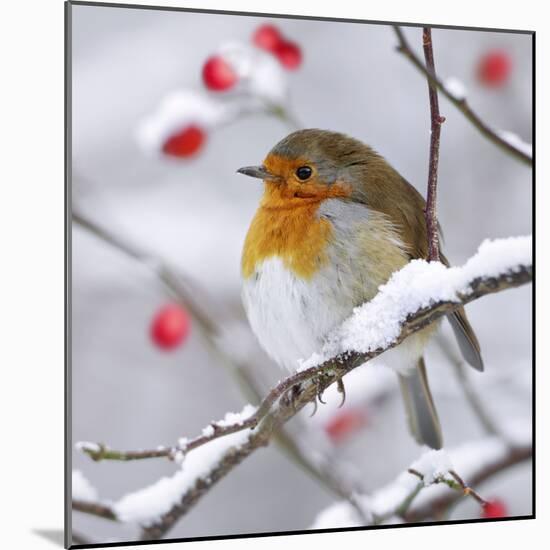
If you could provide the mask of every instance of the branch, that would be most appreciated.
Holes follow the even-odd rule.
[[[533,163],[531,155],[524,151],[509,140],[504,137],[502,132],[496,131],[486,124],[472,109],[464,97],[458,97],[450,91],[448,87],[435,76],[430,74],[422,62],[415,54],[408,43],[401,28],[394,25],[394,30],[397,36],[399,43],[397,49],[408,58],[417,69],[424,74],[465,117],[482,135],[505,152],[528,165],[532,166]]]
[[[254,451],[268,444],[273,433],[282,426],[308,403],[312,403],[326,388],[352,370],[400,343],[407,337],[460,307],[480,297],[527,283],[532,279],[531,263],[518,263],[514,258],[521,257],[521,250],[510,249],[511,263],[508,267],[498,266],[494,268],[498,273],[474,277],[461,291],[456,293],[456,301],[438,300],[428,306],[411,311],[400,325],[399,335],[387,345],[366,352],[348,351],[325,361],[319,366],[309,367],[286,378],[271,390],[253,414],[233,424],[225,425],[219,423],[188,443],[194,449],[222,436],[247,429],[251,430],[245,442],[226,451],[206,475],[201,475],[173,506],[150,526],[144,528],[144,539],[160,538],[216,483]],[[471,259],[464,268],[446,268],[436,263],[426,264],[426,269],[440,269],[451,278],[455,278],[460,269],[466,270],[470,266],[468,273],[478,273],[470,264],[483,263],[479,259],[485,254],[492,259],[496,251],[501,251],[502,242],[497,241],[492,244],[482,246],[478,255]],[[395,286],[403,283],[406,266],[382,289],[372,303],[379,297],[390,296],[395,302]],[[173,456],[173,447],[159,452],[168,457]],[[524,242],[520,241],[518,249],[523,249]]]
[[[162,457],[173,459],[177,452],[188,452],[213,440],[245,429],[254,428],[265,418],[277,402],[294,388],[314,380],[319,393],[346,374],[389,349],[395,347],[412,334],[422,329],[459,308],[480,297],[525,284],[532,280],[532,265],[520,265],[497,276],[478,277],[471,281],[467,289],[457,293],[456,301],[439,301],[410,313],[402,324],[400,333],[391,343],[368,352],[348,351],[325,361],[320,365],[304,369],[284,379],[268,393],[254,413],[231,424],[224,421],[213,422],[203,430],[202,434],[179,445],[152,450],[138,451],[120,451],[110,449],[102,444],[90,443],[80,443],[76,446],[95,460],[131,460]],[[302,402],[301,396],[293,396],[294,404]]]
[[[427,190],[427,197],[425,214],[428,240],[428,261],[439,261],[439,249],[438,226],[436,211],[437,185],[438,175],[439,150],[441,126],[446,119],[440,115],[439,108],[437,88],[432,80],[436,78],[435,65],[432,44],[431,29],[427,27],[423,27],[423,46],[426,63],[427,73],[433,77],[428,79],[429,98],[430,106],[431,128],[429,163],[429,170]]]

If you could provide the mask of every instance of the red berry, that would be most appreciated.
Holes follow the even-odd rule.
[[[163,144],[162,149],[165,154],[177,157],[190,157],[197,153],[202,147],[206,138],[206,134],[202,129],[194,125],[190,125],[182,130],[170,136]]]
[[[508,510],[506,504],[502,501],[498,499],[490,500],[486,505],[483,506],[482,518],[500,518],[508,516]]]
[[[282,41],[275,47],[274,53],[285,68],[292,70],[298,68],[302,61],[302,56],[300,48],[296,43],[286,41]]]
[[[215,91],[225,91],[231,88],[237,83],[238,77],[236,73],[229,63],[220,56],[214,56],[209,58],[203,66],[202,75],[205,86],[209,89]]]
[[[340,443],[366,424],[366,416],[364,412],[358,409],[347,409],[336,414],[325,424],[324,429],[329,438],[336,444]]]
[[[259,27],[256,31],[253,36],[253,40],[254,44],[260,48],[264,49],[273,53],[276,48],[282,41],[282,37],[279,30],[275,26],[268,24],[266,24]]]
[[[182,343],[188,336],[190,329],[190,320],[186,311],[176,304],[168,304],[160,309],[153,318],[150,329],[150,334],[153,341],[158,347],[167,350],[173,349]]]
[[[478,79],[485,85],[491,87],[498,87],[503,85],[508,79],[510,75],[512,66],[511,60],[507,52],[500,50],[496,50],[489,52],[482,57],[478,65],[477,72]]]

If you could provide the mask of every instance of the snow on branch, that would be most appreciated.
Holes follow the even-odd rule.
[[[427,451],[389,484],[379,489],[370,495],[357,495],[356,498],[366,515],[370,515],[372,525],[384,523],[417,522],[436,516],[438,511],[446,509],[462,498],[472,498],[483,507],[488,503],[470,486],[480,484],[494,474],[528,459],[532,456],[532,448],[530,442],[512,444],[498,437],[492,437],[469,442],[447,451]],[[340,501],[319,512],[312,525],[311,529],[321,529],[350,527],[366,525],[358,516],[355,509],[346,502]],[[469,485],[463,480],[468,480]]]
[[[440,263],[415,260],[393,275],[373,300],[356,309],[352,316],[331,336],[323,350],[302,364],[297,372],[283,380],[269,392],[257,409],[245,409],[236,416],[228,416],[222,421],[212,424],[194,439],[180,441],[178,445],[155,451],[126,452],[114,451],[92,444],[81,444],[80,449],[96,459],[128,460],[130,454],[135,458],[167,457],[173,459],[187,454],[182,463],[182,471],[151,486],[121,499],[114,507],[116,517],[139,522],[143,527],[143,539],[160,539],[211,487],[254,451],[268,444],[273,434],[307,404],[315,402],[318,395],[349,372],[400,343],[410,335],[467,303],[485,295],[526,284],[532,280],[532,237],[517,237],[483,242],[476,254],[462,267],[446,267]]]
[[[455,77],[444,82],[429,72],[424,64],[411,48],[400,26],[393,26],[398,40],[397,50],[407,57],[418,70],[424,74],[465,117],[480,133],[504,151],[521,161],[532,166],[532,146],[524,142],[515,134],[494,129],[482,120],[479,115],[472,110],[466,99],[464,87]]]

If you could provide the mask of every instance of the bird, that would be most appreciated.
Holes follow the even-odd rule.
[[[361,141],[342,133],[312,128],[295,131],[277,143],[269,152],[261,165],[241,167],[237,172],[264,181],[264,191],[245,238],[241,257],[242,301],[252,330],[263,349],[282,368],[294,373],[301,361],[321,350],[328,336],[352,313],[354,308],[374,298],[380,286],[387,282],[391,275],[413,259],[428,258],[428,243],[425,216],[425,199],[379,153]],[[439,323],[434,323],[411,335],[400,344],[382,354],[379,360],[397,372],[410,432],[417,442],[437,450],[444,446],[441,425],[429,385],[424,357],[425,348],[437,329]],[[479,342],[462,307],[447,316],[464,359],[479,372],[484,369]],[[442,252],[439,261],[450,265]]]

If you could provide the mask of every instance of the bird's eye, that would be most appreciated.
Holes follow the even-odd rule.
[[[311,167],[307,166],[300,166],[296,171],[296,175],[300,180],[304,181],[308,179],[312,174],[312,170]]]

